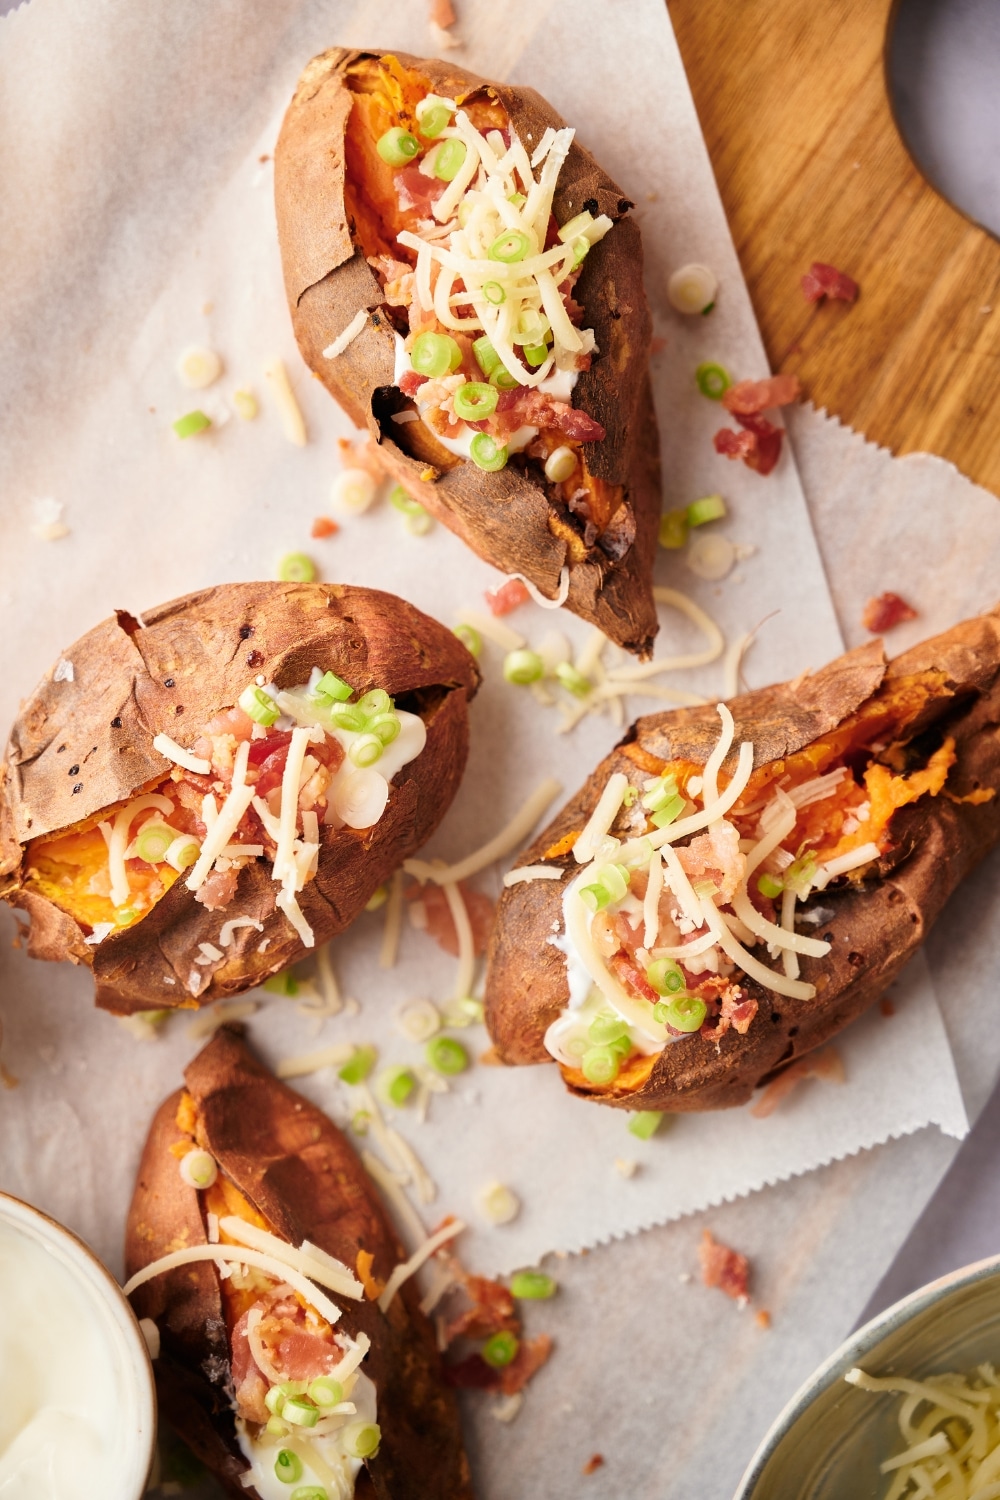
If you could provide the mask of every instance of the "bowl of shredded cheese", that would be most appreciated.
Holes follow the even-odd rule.
[[[912,1293],[854,1333],[807,1381],[772,1425],[744,1475],[733,1500],[913,1500],[930,1495],[936,1500],[1000,1500],[1000,1255],[959,1270]]]

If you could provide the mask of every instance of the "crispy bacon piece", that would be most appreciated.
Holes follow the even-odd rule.
[[[470,1306],[446,1324],[444,1335],[445,1344],[450,1345],[457,1337],[486,1338],[499,1331],[519,1331],[519,1322],[513,1297],[508,1289],[496,1281],[468,1274],[463,1280],[463,1289],[471,1301]]]
[[[722,406],[735,416],[758,415],[770,407],[780,407],[796,401],[802,392],[798,377],[790,374],[780,374],[761,380],[743,380],[730,387],[722,397]]]
[[[430,0],[428,18],[431,24],[439,26],[443,29],[447,29],[456,22],[456,14],[451,0]]]
[[[808,272],[801,277],[801,284],[804,296],[808,302],[815,303],[826,298],[830,300],[842,300],[852,304],[856,299],[859,289],[858,284],[850,277],[833,266],[825,263],[813,262]]]
[[[750,1264],[747,1257],[715,1240],[711,1232],[706,1227],[703,1231],[698,1253],[703,1284],[707,1287],[716,1287],[735,1300],[747,1299],[749,1295]]]
[[[618,979],[652,1004],[657,1003],[661,997],[652,988],[635,963],[620,952],[611,958],[609,966]]]
[[[681,865],[691,881],[710,879],[714,881],[722,905],[728,905],[740,884],[746,863],[739,847],[739,834],[734,825],[723,819],[714,825],[708,833],[695,837],[688,846],[679,847],[676,852]]]
[[[315,539],[324,539],[336,534],[340,528],[337,522],[327,516],[319,516],[314,519],[311,529],[311,537]]]
[[[434,883],[410,887],[407,894],[409,900],[422,899],[426,914],[426,930],[445,951],[453,956],[458,956],[458,939],[453,917],[443,889]],[[469,887],[463,881],[459,886],[469,918],[473,936],[474,951],[478,957],[485,952],[493,924],[495,909],[493,901],[483,893]]]
[[[395,172],[394,179],[399,206],[403,213],[414,213],[423,218],[431,218],[433,214],[433,204],[443,193],[447,184],[439,178],[426,176],[416,165],[409,165]]]
[[[742,458],[748,467],[765,476],[774,470],[780,456],[783,436],[783,431],[763,417],[744,417],[739,419],[746,430],[738,433],[730,429],[722,429],[717,432],[713,440],[716,452],[732,459]]]
[[[731,459],[741,459],[745,461],[758,450],[756,434],[746,431],[738,432],[728,428],[722,428],[714,435],[713,444],[716,452]]]
[[[196,892],[194,899],[210,911],[222,910],[230,904],[236,893],[238,877],[238,870],[234,868],[223,870],[213,869]]]
[[[522,1339],[515,1359],[500,1371],[500,1388],[504,1395],[513,1395],[522,1389],[539,1369],[548,1361],[552,1351],[554,1341],[547,1335],[543,1334],[533,1339]]]
[[[794,1062],[768,1084],[750,1110],[752,1116],[759,1119],[768,1118],[803,1080],[815,1077],[840,1085],[846,1083],[846,1074],[841,1056],[835,1047],[829,1045]]]
[[[399,382],[399,389],[407,396],[414,396],[419,387],[427,382],[428,377],[412,370],[408,370],[401,375]]]
[[[917,618],[917,612],[900,596],[893,592],[886,592],[869,600],[865,606],[862,616],[862,622],[865,628],[875,635],[893,628],[903,622]]]
[[[581,1468],[581,1475],[588,1476],[594,1473],[605,1464],[605,1460],[602,1454],[598,1453],[594,1453]]]
[[[711,1026],[707,1018],[699,1033],[708,1040],[718,1040],[731,1028],[736,1030],[739,1035],[745,1035],[758,1011],[758,1002],[752,998],[748,998],[739,986],[719,976],[711,976],[694,986],[693,991],[709,1004],[710,1014],[718,1008],[713,1017],[715,1024]]]
[[[487,590],[483,596],[492,614],[498,617],[502,617],[530,600],[530,594],[524,583],[519,579],[511,579],[494,590]]]

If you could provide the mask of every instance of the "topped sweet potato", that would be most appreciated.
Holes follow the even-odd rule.
[[[508,573],[521,573],[548,598],[559,598],[628,649],[647,654],[657,626],[650,585],[660,504],[659,443],[647,372],[651,327],[642,281],[642,250],[631,202],[575,140],[573,130],[533,91],[487,82],[447,63],[384,53],[333,49],[312,60],[300,79],[274,152],[276,205],[287,296],[302,356],[356,423],[373,434],[385,471],[487,560]]]
[[[121,611],[80,639],[21,709],[0,768],[0,897],[29,914],[31,956],[89,964],[94,970],[98,1003],[115,1011],[201,1004],[251,987],[346,927],[395,868],[433,833],[458,787],[468,751],[467,706],[480,681],[474,661],[452,632],[392,595],[343,585],[257,583],[204,590],[151,611],[140,621]]]

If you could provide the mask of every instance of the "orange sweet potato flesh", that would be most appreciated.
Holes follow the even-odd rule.
[[[422,423],[394,424],[390,417],[408,404],[394,384],[394,334],[381,285],[365,257],[382,252],[402,257],[386,220],[403,227],[389,170],[371,147],[378,134],[399,121],[412,125],[412,107],[427,89],[458,100],[477,124],[513,125],[530,152],[548,127],[565,123],[535,91],[486,81],[447,62],[334,48],[314,59],[301,75],[275,150],[275,200],[287,298],[299,347],[307,364],[357,424],[375,437],[386,472],[482,557],[506,573],[521,572],[551,598],[557,593],[562,566],[570,566],[569,607],[629,650],[648,656],[657,627],[651,582],[661,501],[659,441],[648,373],[651,321],[642,281],[642,246],[628,197],[576,141],[560,174],[554,205],[556,220],[562,224],[586,206],[615,220],[614,228],[588,254],[573,296],[584,308],[584,325],[594,329],[600,354],[578,380],[572,402],[606,427],[605,440],[584,445],[588,485],[602,534],[585,546],[581,527],[536,466],[512,464],[490,474],[444,450]],[[362,307],[372,311],[367,326],[339,358],[328,360],[322,354]]]
[[[195,1140],[215,1157],[231,1199],[237,1191],[250,1214],[295,1246],[307,1239],[354,1268],[359,1251],[372,1255],[372,1274],[383,1282],[405,1254],[367,1175],[347,1140],[321,1111],[276,1079],[249,1051],[238,1027],[224,1027],[189,1065],[184,1078],[195,1109]],[[419,1293],[411,1279],[383,1314],[374,1301],[333,1298],[344,1311],[338,1327],[353,1337],[364,1331],[372,1341],[363,1368],[376,1385],[381,1442],[378,1454],[359,1475],[355,1494],[380,1500],[471,1500],[472,1493],[454,1396],[444,1385],[433,1328],[419,1309]],[[230,1357],[226,1313],[216,1266],[208,1262],[184,1266],[156,1277],[139,1288],[131,1299],[137,1316],[154,1319],[161,1334],[161,1353],[154,1366],[162,1414],[233,1496],[259,1500],[257,1489],[241,1487],[240,1477],[248,1467],[239,1448],[226,1387]],[[186,1138],[176,1122],[181,1089],[157,1110],[146,1142],[126,1226],[125,1261],[127,1277],[174,1249],[207,1243],[205,1197],[182,1181],[171,1145]]]
[[[817,775],[852,746],[885,735],[941,742],[912,782],[929,793],[899,806],[906,787],[881,766],[874,766],[889,841],[884,856],[861,877],[828,888],[817,900],[835,913],[817,932],[833,944],[827,957],[800,959],[802,978],[816,986],[817,996],[806,1002],[776,995],[743,978],[739,985],[758,1002],[758,1012],[745,1036],[729,1029],[717,1042],[697,1034],[667,1046],[655,1059],[630,1059],[612,1086],[596,1090],[577,1073],[563,1072],[571,1091],[621,1108],[686,1112],[740,1105],[777,1070],[825,1043],[877,1000],[920,944],[958,883],[1000,840],[1000,610],[972,619],[886,663],[881,641],[867,643],[814,674],[732,699],[737,741],[752,740],[756,770],[747,794],[788,771]],[[514,885],[501,896],[490,949],[486,991],[486,1020],[499,1058],[510,1065],[551,1061],[542,1038],[568,1000],[564,957],[547,939],[562,926],[562,892],[577,868],[569,851],[613,771],[623,771],[635,786],[667,763],[702,767],[719,735],[719,719],[712,706],[656,714],[640,719],[517,862],[559,861],[565,878]]]
[[[379,686],[425,720],[428,740],[422,753],[394,777],[385,813],[370,831],[322,827],[319,870],[298,898],[318,945],[350,925],[377,887],[434,832],[458,788],[468,753],[468,704],[480,681],[475,662],[451,631],[394,596],[370,589],[324,584],[253,583],[227,585],[193,594],[147,612],[142,624],[120,611],[80,639],[64,655],[74,668],[71,682],[48,677],[23,704],[0,767],[0,897],[29,915],[28,951],[34,957],[87,964],[94,972],[97,1004],[113,1011],[200,1005],[247,990],[303,955],[302,943],[275,904],[276,883],[265,859],[243,867],[231,905],[213,912],[198,903],[180,878],[139,921],[89,946],[88,912],[77,894],[69,901],[39,876],[47,835],[93,826],[104,813],[165,780],[171,766],[152,746],[159,732],[189,745],[203,725],[232,704],[257,674],[285,688],[307,681],[314,665],[344,677],[360,694]],[[200,942],[217,944],[222,923],[245,914],[262,925],[236,929],[223,958],[195,966]],[[86,834],[68,842],[86,863]]]

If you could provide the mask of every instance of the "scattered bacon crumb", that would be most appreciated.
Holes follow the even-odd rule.
[[[515,1359],[500,1371],[500,1388],[502,1393],[509,1396],[518,1393],[548,1360],[552,1352],[553,1342],[549,1335],[543,1334],[533,1339],[522,1339]]]
[[[594,1453],[582,1467],[581,1472],[585,1477],[595,1472],[605,1464],[605,1458],[599,1453]]]
[[[842,300],[852,304],[856,299],[859,289],[858,284],[850,277],[831,265],[818,262],[813,262],[808,272],[801,277],[801,284],[804,296],[808,302],[815,303],[826,298],[830,300]]]
[[[886,592],[869,600],[865,606],[862,616],[862,622],[865,628],[875,635],[893,628],[900,623],[917,618],[917,612],[900,596],[892,592]]]
[[[511,579],[494,590],[486,590],[484,597],[493,616],[502,617],[530,600],[530,594],[524,583],[518,579]]]
[[[761,1119],[770,1116],[784,1099],[804,1080],[815,1077],[840,1085],[845,1083],[846,1075],[842,1059],[836,1047],[830,1046],[805,1056],[793,1063],[767,1085],[750,1111],[753,1118]]]
[[[772,1320],[770,1312],[765,1309],[761,1309],[756,1313],[755,1320],[757,1326],[764,1330],[770,1329]]]
[[[518,1331],[519,1323],[513,1298],[508,1288],[493,1280],[468,1274],[463,1280],[463,1289],[470,1300],[470,1306],[444,1326],[444,1343],[449,1346],[457,1337],[486,1338],[497,1332],[507,1330]]]
[[[754,419],[755,427],[738,433],[730,429],[720,429],[713,439],[716,452],[735,460],[741,457],[747,466],[764,476],[773,471],[780,456],[784,432],[766,419],[758,417]],[[745,426],[750,419],[744,419]]]
[[[880,1011],[883,1017],[890,1018],[895,1015],[895,1008],[891,999],[887,996],[883,996],[880,1002]]]
[[[746,415],[751,416],[758,415],[768,408],[785,406],[798,399],[801,393],[801,386],[797,375],[780,374],[760,380],[744,380],[736,383],[723,394],[722,404],[725,409],[736,416]]]
[[[313,520],[310,536],[315,539],[324,539],[336,534],[340,529],[337,522],[327,516],[318,516]]]
[[[650,351],[650,355],[656,355],[662,352],[667,346],[668,340],[662,336],[656,336],[651,340]]]
[[[425,885],[417,884],[408,888],[406,893],[409,900],[422,899],[426,916],[425,929],[444,951],[453,956],[458,956],[458,939],[454,921],[445,893],[440,886],[430,882]],[[477,957],[485,953],[493,925],[495,910],[493,901],[482,892],[471,888],[464,882],[460,882],[459,887],[472,928],[474,951]]]
[[[748,1299],[750,1266],[747,1257],[715,1240],[710,1231],[706,1227],[698,1250],[703,1284],[708,1287],[717,1287],[734,1300]]]
[[[258,161],[262,164],[267,162],[271,159],[269,153],[264,153],[259,156]]]
[[[452,0],[430,0],[428,15],[429,22],[442,28],[446,29],[454,24],[457,19]]]
[[[773,471],[780,457],[784,431],[761,415],[765,409],[787,405],[798,399],[801,389],[798,377],[786,373],[761,380],[743,380],[728,389],[722,397],[723,406],[732,414],[743,431],[739,432],[723,428],[716,433],[713,440],[716,452],[732,459],[742,459],[747,466],[764,476]]]

